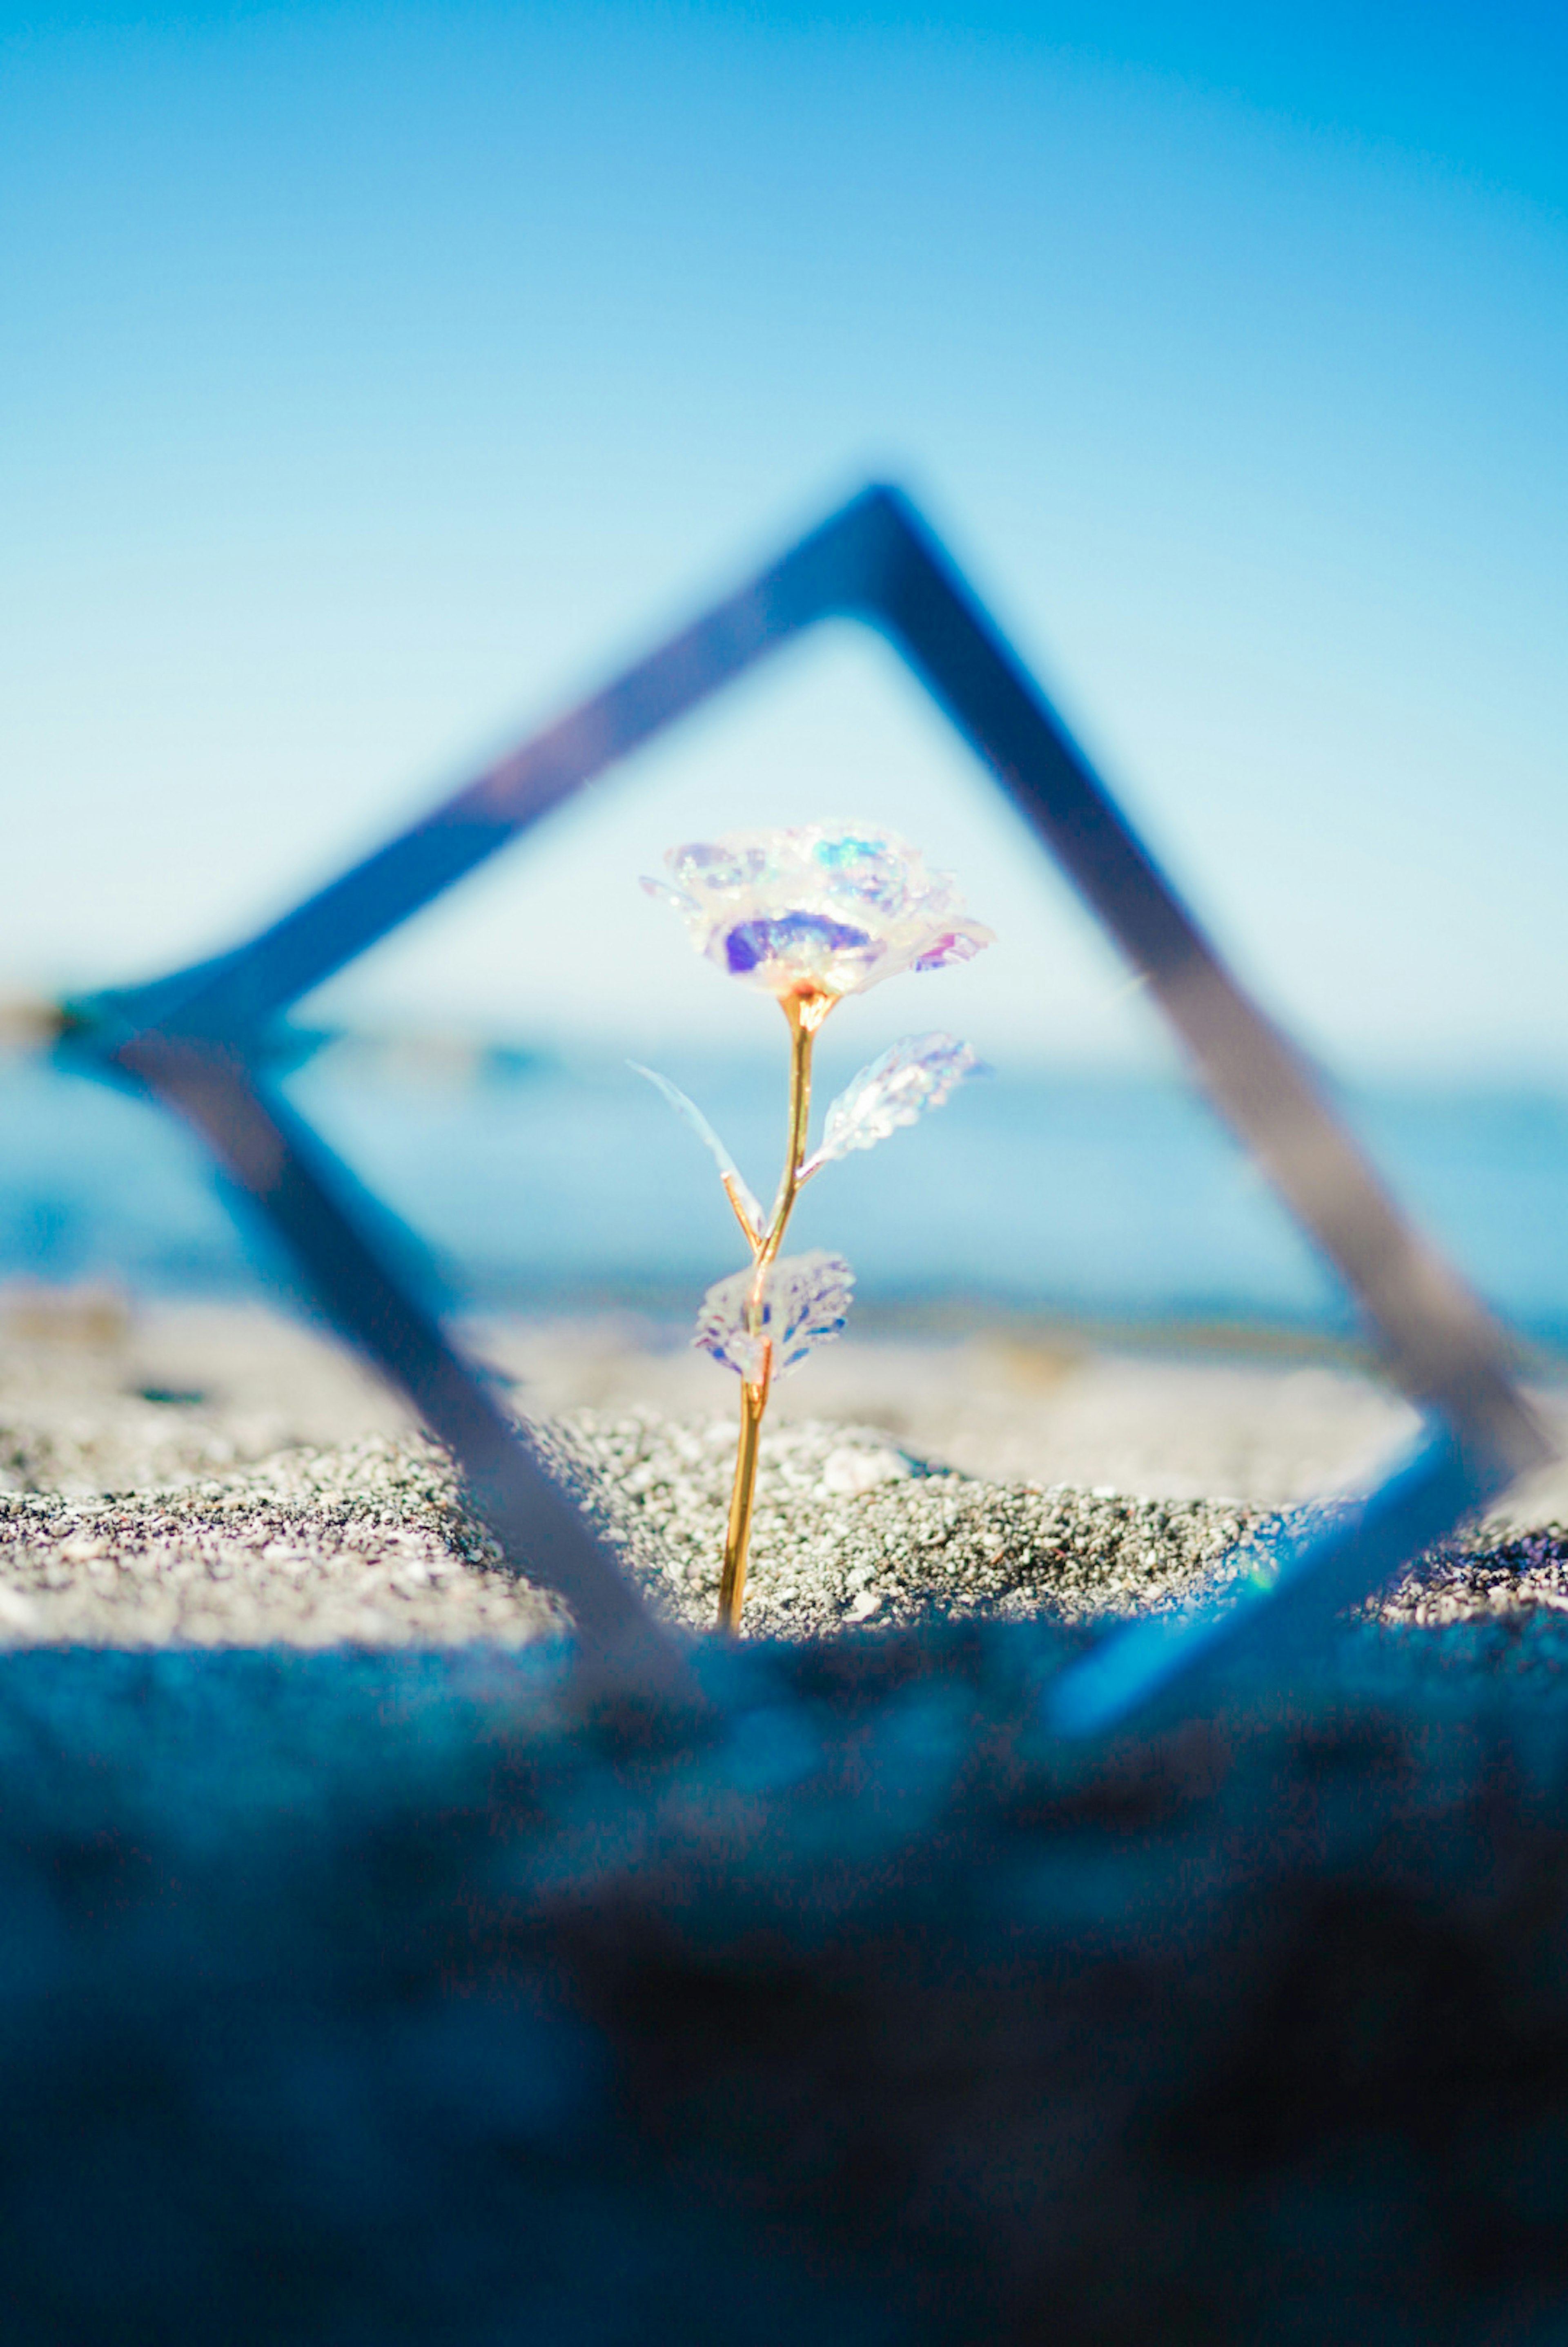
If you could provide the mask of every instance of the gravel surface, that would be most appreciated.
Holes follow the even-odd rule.
[[[448,1460],[424,1439],[372,1436],[339,1448],[292,1450],[227,1475],[95,1498],[43,1491],[0,1493],[0,1635],[10,1643],[264,1645],[527,1643],[561,1626],[553,1603],[508,1570],[486,1535],[465,1513]],[[764,1438],[746,1624],[750,1634],[803,1637],[852,1624],[911,1622],[926,1613],[1093,1615],[1182,1600],[1211,1580],[1228,1552],[1244,1558],[1282,1519],[1227,1504],[999,1485],[927,1466],[871,1430],[805,1422]],[[712,1625],[734,1442],[728,1421],[682,1425],[647,1410],[619,1416],[581,1411],[538,1427],[538,1439],[657,1604],[693,1629]]]
[[[481,1639],[515,1646],[560,1626],[549,1601],[500,1567],[489,1544],[460,1511],[448,1462],[428,1444],[372,1437],[335,1450],[290,1450],[239,1474],[99,1499],[73,1499],[47,1492],[0,1496],[0,1634],[11,1644],[61,1641],[138,1646],[176,1642],[206,1645],[449,1645]]]
[[[109,1300],[79,1299],[0,1327],[0,1642],[222,1645],[524,1645],[561,1627],[559,1607],[512,1571],[464,1511],[447,1460],[357,1366],[293,1325],[260,1313],[191,1308],[133,1322]],[[745,1626],[751,1636],[808,1637],[851,1625],[887,1629],[934,1614],[1084,1620],[1185,1603],[1252,1567],[1303,1515],[1293,1501],[1338,1449],[1365,1454],[1369,1434],[1401,1431],[1400,1408],[1363,1380],[1327,1370],[1100,1360],[980,1364],[953,1347],[845,1348],[826,1399],[877,1405],[881,1420],[779,1415],[764,1435]],[[694,1630],[712,1624],[733,1451],[733,1420],[690,1402],[729,1398],[691,1376],[707,1366],[627,1344],[611,1325],[491,1332],[487,1351],[516,1378],[540,1440],[657,1606]],[[1390,1619],[1437,1624],[1568,1604],[1568,1539],[1541,1488],[1410,1575],[1381,1608]],[[962,1471],[988,1392],[1014,1447],[1033,1426],[1034,1453],[1051,1466],[1148,1466],[1142,1486]],[[1183,1492],[1181,1460],[1244,1462],[1243,1498]],[[952,1435],[953,1450],[925,1453],[887,1419]],[[627,1385],[660,1383],[678,1414],[622,1399]]]
[[[514,1647],[558,1632],[565,1618],[553,1599],[514,1573],[464,1508],[448,1460],[423,1438],[372,1436],[332,1449],[296,1448],[230,1473],[108,1496],[74,1497],[49,1490],[0,1493],[0,1642],[131,1645],[452,1646],[477,1640]],[[764,1437],[745,1625],[750,1636],[808,1637],[854,1625],[890,1627],[936,1614],[1084,1620],[1186,1603],[1259,1564],[1281,1534],[1317,1512],[995,1483],[929,1465],[871,1430],[806,1421]],[[539,1442],[660,1610],[694,1630],[712,1626],[734,1440],[728,1420],[682,1424],[645,1410],[620,1416],[580,1411],[537,1427]],[[1400,1585],[1383,1608],[1391,1617],[1437,1623],[1568,1601],[1568,1537],[1553,1526],[1520,1535],[1501,1525],[1478,1529]]]
[[[932,1466],[892,1444],[878,1430],[805,1421],[763,1435],[745,1620],[751,1635],[810,1636],[848,1624],[911,1623],[929,1614],[1090,1616],[1182,1601],[1213,1580],[1227,1553],[1270,1534],[1282,1519],[1223,1501],[1183,1501],[996,1483]],[[677,1618],[704,1629],[713,1622],[735,1441],[728,1420],[679,1425],[647,1410],[615,1418],[583,1412],[557,1422],[546,1432],[591,1508],[649,1591]]]

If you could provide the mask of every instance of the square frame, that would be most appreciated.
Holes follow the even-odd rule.
[[[1158,1698],[1197,1701],[1207,1668],[1229,1649],[1283,1655],[1553,1450],[1510,1378],[1502,1331],[1442,1257],[1404,1218],[1326,1100],[1308,1063],[1241,988],[915,507],[894,488],[871,487],[704,615],[276,922],[217,959],[70,1007],[65,1052],[73,1062],[137,1089],[188,1122],[291,1252],[324,1317],[390,1381],[456,1459],[472,1501],[517,1568],[565,1599],[592,1667],[654,1687],[691,1687],[680,1645],[625,1575],[381,1242],[387,1219],[263,1075],[268,1033],[292,1005],[612,765],[820,621],[848,616],[883,634],[981,759],[1156,999],[1215,1104],[1361,1307],[1393,1381],[1422,1414],[1420,1439],[1375,1491],[1212,1612],[1138,1621],[1108,1635],[1049,1691],[1048,1717],[1063,1735],[1090,1735],[1132,1717]]]

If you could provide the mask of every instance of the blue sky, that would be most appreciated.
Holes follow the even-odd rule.
[[[74,986],[150,972],[258,921],[874,474],[900,478],[926,504],[1221,941],[1272,1006],[1339,1064],[1568,1078],[1568,993],[1561,971],[1568,762],[1568,17],[1542,9],[1001,5],[987,7],[230,7],[0,10],[0,778],[7,839],[4,981]],[[961,875],[1003,944],[895,1016],[962,1027],[994,1053],[1121,1053],[1143,1046],[1147,1015],[1029,845],[877,646],[846,634],[805,652],[619,777],[342,984],[326,1009],[548,1032],[749,1034],[756,1020],[632,887],[667,842],[729,824],[840,814],[892,819]]]

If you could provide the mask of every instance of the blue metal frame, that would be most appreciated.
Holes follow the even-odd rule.
[[[897,491],[873,487],[834,515],[779,560],[542,733],[260,934],[213,961],[76,1007],[70,1050],[103,1073],[136,1085],[189,1122],[290,1247],[324,1314],[402,1392],[457,1459],[476,1506],[514,1561],[571,1604],[584,1648],[607,1666],[671,1681],[683,1676],[678,1650],[384,1248],[346,1173],[262,1078],[268,1029],[294,1003],[595,777],[820,620],[849,616],[881,630],[919,675],[1143,977],[1181,1037],[1214,1101],[1359,1301],[1394,1378],[1429,1423],[1420,1452],[1336,1528],[1288,1557],[1273,1581],[1248,1584],[1221,1615],[1129,1625],[1067,1673],[1053,1693],[1055,1724],[1069,1735],[1103,1729],[1178,1686],[1196,1689],[1202,1666],[1227,1645],[1304,1631],[1373,1589],[1463,1515],[1553,1454],[1509,1377],[1500,1330],[1446,1264],[1405,1221],[1323,1097],[1308,1064],[1237,985],[1023,667],[912,507]]]

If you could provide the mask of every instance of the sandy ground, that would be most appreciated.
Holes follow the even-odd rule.
[[[510,1571],[463,1511],[448,1467],[385,1389],[334,1345],[263,1309],[195,1305],[131,1313],[111,1297],[13,1294],[0,1320],[0,1641],[125,1645],[524,1645],[559,1625],[555,1605]],[[747,1620],[752,1633],[793,1635],[942,1613],[1095,1616],[1186,1600],[1257,1561],[1296,1504],[1361,1485],[1413,1424],[1411,1412],[1367,1378],[1328,1367],[1119,1356],[986,1336],[961,1345],[846,1341],[781,1388],[765,1440]],[[657,1604],[692,1627],[712,1621],[732,1443],[733,1380],[633,1320],[475,1327],[473,1347],[498,1370]],[[1554,1468],[1519,1489],[1481,1533],[1393,1601],[1421,1619],[1568,1603],[1568,1473]],[[1543,1390],[1537,1406],[1568,1448],[1568,1393]]]
[[[1219,1496],[1268,1508],[1359,1485],[1414,1426],[1410,1409],[1371,1378],[1321,1365],[1093,1351],[1064,1343],[987,1334],[960,1344],[844,1339],[774,1390],[770,1425],[810,1419],[873,1426],[911,1452],[975,1477],[1185,1499]],[[412,1430],[407,1412],[353,1358],[296,1321],[258,1307],[197,1304],[128,1310],[113,1297],[13,1296],[0,1307],[0,1486],[104,1492],[231,1469],[301,1443],[320,1447]],[[513,1380],[518,1404],[532,1414],[652,1408],[673,1419],[728,1422],[735,1408],[734,1378],[683,1343],[636,1318],[611,1316],[579,1321],[479,1323],[468,1333],[473,1348]],[[1568,1517],[1568,1465],[1550,1468],[1512,1493],[1505,1512],[1522,1525]],[[1533,1400],[1562,1448],[1568,1452],[1568,1388],[1535,1388]]]

